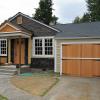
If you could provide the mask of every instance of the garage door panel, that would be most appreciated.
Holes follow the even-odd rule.
[[[97,44],[93,45],[93,57],[96,58],[100,58],[100,44]]]
[[[79,76],[80,74],[80,61],[78,60],[63,60],[63,64],[62,67],[63,65],[63,70],[62,70],[64,74],[72,75],[76,75]]]
[[[81,69],[81,74],[79,75],[84,76],[92,76],[93,74],[93,61],[91,60],[82,60],[81,62],[80,71]]]
[[[62,49],[63,48],[62,52],[63,50],[63,55],[62,53],[63,57],[80,57],[80,54],[81,50],[80,45],[63,45]]]
[[[93,45],[91,44],[82,44],[81,47],[81,53],[82,51],[81,57],[84,58],[92,58],[93,56]]]
[[[68,66],[70,70],[70,74],[72,75],[76,75],[79,76],[80,74],[80,61],[78,60],[70,60],[68,61],[69,65]]]
[[[67,49],[68,45],[63,45],[62,48],[62,57],[67,57],[67,51],[68,47]]]
[[[95,61],[94,59],[93,66],[93,76],[100,76],[100,61]]]
[[[63,74],[67,74],[67,64],[66,60],[62,60],[62,70]]]
[[[81,50],[80,45],[71,45],[71,52],[69,49],[70,53],[69,57],[80,57],[81,52],[80,54]]]

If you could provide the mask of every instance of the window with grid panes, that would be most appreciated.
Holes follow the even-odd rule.
[[[53,54],[53,38],[42,38],[38,37],[40,38],[35,38],[34,41],[33,45],[34,44],[33,48],[34,46],[34,55],[39,56],[37,55],[42,56],[52,56]]]
[[[7,40],[5,39],[1,39],[0,42],[0,56],[7,56]]]
[[[52,39],[45,39],[45,55],[52,55],[53,53],[53,43]]]
[[[42,55],[42,49],[43,51],[42,46],[42,39],[35,39],[35,55]]]

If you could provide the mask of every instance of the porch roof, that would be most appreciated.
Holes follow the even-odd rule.
[[[16,31],[14,32],[0,32],[0,38],[17,38],[21,37],[22,38],[30,38],[31,36],[32,35],[25,32],[20,31]]]

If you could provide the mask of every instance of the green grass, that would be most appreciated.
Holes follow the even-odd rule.
[[[0,96],[0,100],[9,100],[7,98],[1,95]]]
[[[20,76],[24,76],[28,77],[29,76],[33,76],[33,74],[31,73],[22,73],[24,74],[20,74]]]
[[[27,73],[20,74],[20,76],[28,77],[31,76],[51,76],[60,77],[60,74],[59,73],[55,73],[52,71],[43,71],[39,72]]]

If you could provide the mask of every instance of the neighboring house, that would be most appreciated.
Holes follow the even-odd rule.
[[[100,76],[100,22],[89,23],[77,24],[61,24],[53,26],[48,26],[40,22],[35,20],[28,16],[19,12],[14,16],[8,19],[8,20],[1,24],[0,29],[0,57],[0,63],[4,64],[7,63],[12,64],[10,63],[17,65],[18,67],[20,63],[22,65],[26,65],[30,64],[32,68],[40,68],[45,69],[43,68],[50,69],[54,69],[55,72],[60,72],[61,76],[63,72],[63,74],[66,74],[80,76]]]

